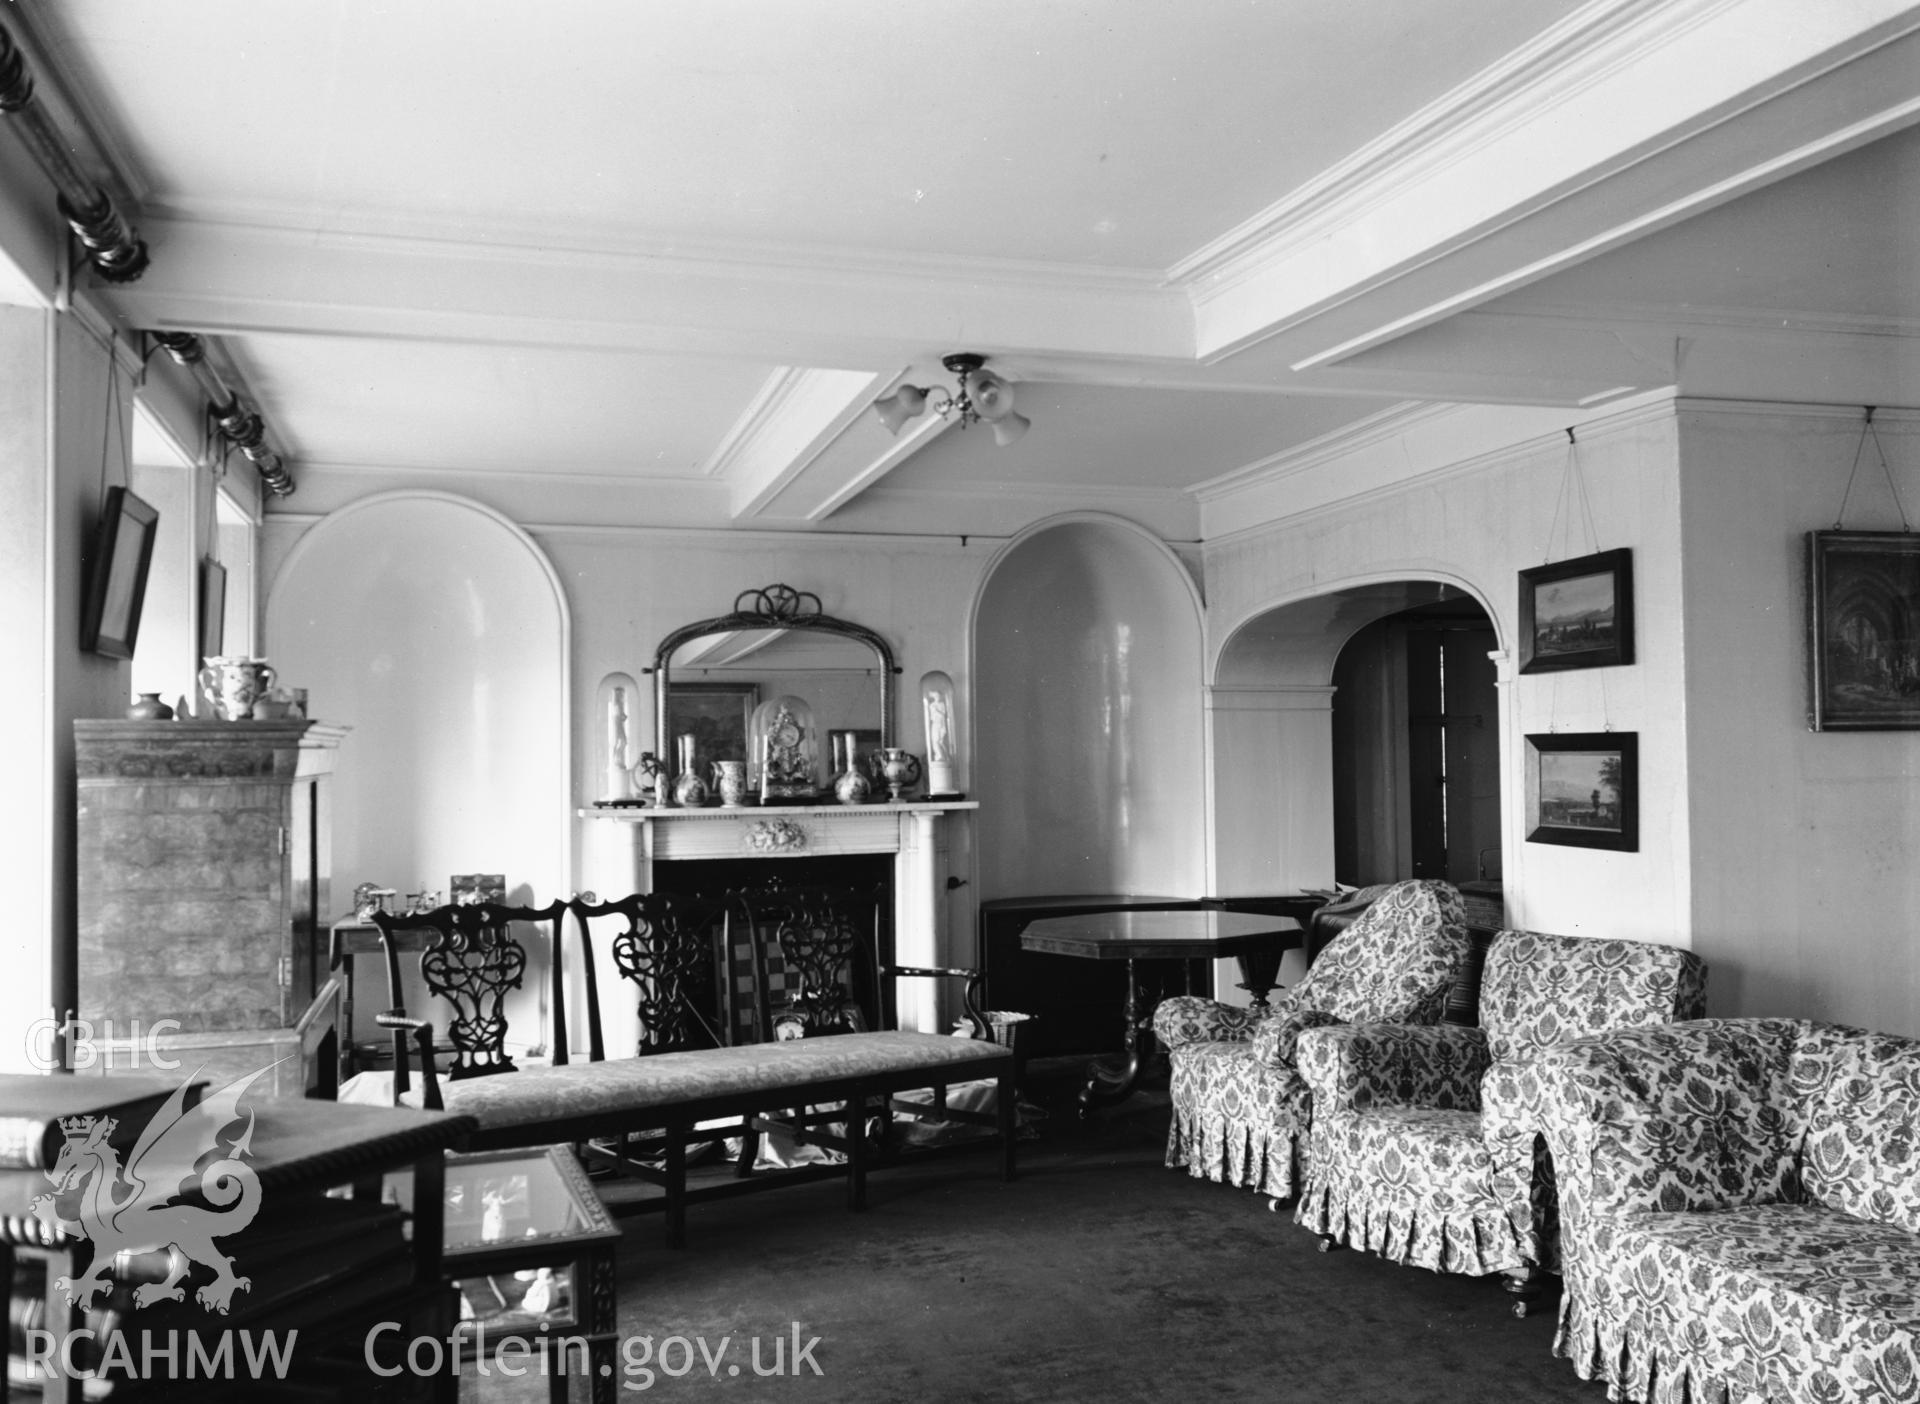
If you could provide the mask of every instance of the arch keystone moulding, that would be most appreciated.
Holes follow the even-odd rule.
[[[402,505],[436,506],[471,515],[499,533],[501,543],[536,568],[551,605],[556,647],[558,721],[552,797],[554,873],[545,876],[554,889],[544,897],[564,897],[576,882],[573,756],[572,613],[561,577],[537,541],[526,530],[493,507],[459,494],[429,489],[397,489],[373,494],[343,505],[312,522],[289,547],[275,571],[263,608],[268,656],[276,643],[272,622],[284,588],[310,554],[342,528],[367,513]],[[315,680],[316,710],[324,713],[326,702],[323,680]],[[535,873],[508,874],[509,885],[537,879]]]

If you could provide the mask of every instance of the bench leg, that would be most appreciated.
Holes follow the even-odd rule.
[[[666,1228],[669,1247],[678,1249],[685,1246],[686,1173],[686,1144],[689,1127],[682,1125],[669,1125],[665,1131]]]
[[[849,1098],[845,1107],[847,1118],[848,1206],[851,1211],[863,1211],[866,1207],[866,1186],[867,1152],[864,1130],[865,1096],[856,1091]]]
[[[1017,1094],[1014,1075],[1009,1071],[998,1078],[996,1101],[999,1134],[1001,1142],[1003,1180],[1010,1181],[1016,1177],[1017,1118]]]

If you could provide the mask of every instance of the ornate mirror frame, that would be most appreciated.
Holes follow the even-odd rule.
[[[739,593],[729,614],[682,626],[667,635],[658,646],[652,668],[655,705],[655,754],[665,762],[670,755],[669,718],[670,660],[678,648],[689,641],[712,634],[771,629],[804,630],[831,633],[858,640],[873,649],[880,662],[880,745],[893,746],[894,679],[900,671],[886,639],[864,626],[824,614],[819,596],[781,583]]]

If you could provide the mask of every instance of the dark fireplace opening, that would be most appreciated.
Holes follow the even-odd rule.
[[[845,887],[876,894],[877,922],[871,945],[859,953],[852,970],[852,994],[873,1028],[894,1028],[896,1017],[893,981],[878,979],[877,969],[894,961],[893,894],[894,861],[891,854],[846,854],[767,858],[749,857],[655,862],[652,872],[655,891],[722,900],[730,893],[776,879],[795,886]],[[751,935],[740,929],[737,919],[718,934],[713,977],[705,1007],[720,1010],[732,1043],[753,1042],[765,1036],[755,999]],[[777,952],[770,952],[770,996],[776,998],[790,986]]]

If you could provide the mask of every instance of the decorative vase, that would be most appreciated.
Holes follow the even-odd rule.
[[[677,738],[679,757],[678,775],[673,790],[674,802],[683,807],[702,807],[708,802],[708,786],[696,769],[696,737],[691,733],[685,733]]]
[[[723,760],[712,763],[713,785],[719,796],[722,808],[743,808],[749,792],[745,761]]]
[[[833,787],[836,798],[840,803],[850,805],[867,803],[872,793],[871,783],[857,766],[857,738],[853,732],[834,734],[834,764],[836,773]]]
[[[897,802],[911,786],[921,778],[922,768],[919,759],[900,747],[886,747],[876,752],[873,764],[876,776],[887,785],[891,799]]]
[[[277,678],[277,672],[265,660],[234,657],[208,657],[197,677],[198,684],[210,703],[215,717],[225,721],[251,720],[254,703],[270,692]]]
[[[128,719],[158,721],[171,720],[175,717],[174,709],[162,700],[157,692],[143,692],[138,695],[138,700],[127,708],[126,715]]]

